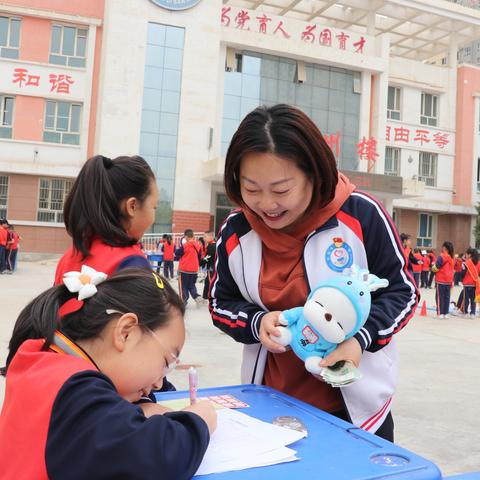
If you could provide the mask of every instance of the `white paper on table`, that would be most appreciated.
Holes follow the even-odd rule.
[[[217,429],[211,436],[210,443],[203,460],[196,474],[202,475],[269,465],[296,460],[295,451],[285,447],[306,436],[304,433],[267,423],[235,410],[225,409],[217,412],[218,416]]]

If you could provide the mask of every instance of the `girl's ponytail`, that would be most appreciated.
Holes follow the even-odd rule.
[[[134,196],[142,203],[150,192],[151,182],[155,180],[154,174],[145,160],[139,156],[127,157],[119,157],[112,160],[99,154],[89,159],[82,168],[65,202],[64,209],[64,220],[67,231],[72,238],[74,247],[86,258],[89,254],[92,240],[95,235],[99,235],[105,243],[115,246],[126,246],[135,244],[139,240],[130,238],[125,230],[124,223],[126,219],[121,209],[121,201]]]
[[[58,311],[62,304],[73,296],[64,285],[59,285],[51,288],[40,295],[30,302],[21,312],[15,324],[9,344],[9,352],[6,362],[6,366],[1,372],[4,376],[12,359],[23,342],[29,339],[46,339],[45,347],[47,348],[52,343],[55,330],[59,328],[60,321]]]

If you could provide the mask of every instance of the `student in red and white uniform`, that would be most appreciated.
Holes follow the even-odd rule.
[[[428,286],[428,280],[431,264],[431,260],[429,256],[427,255],[427,251],[425,250],[421,250],[423,265],[422,264],[421,280],[421,288],[427,288]]]
[[[479,255],[478,251],[474,248],[467,248],[465,262],[463,266],[464,270],[464,275],[462,283],[463,285],[463,304],[461,310],[468,316],[474,317],[476,313],[476,302],[480,297],[480,283],[479,276],[480,272]]]
[[[13,225],[8,225],[8,240],[6,254],[6,258],[7,268],[10,273],[13,273],[16,267],[16,263],[18,252],[18,248],[21,238],[15,230]]]
[[[173,277],[174,264],[175,246],[171,235],[167,235],[163,244],[163,254],[164,276],[168,279],[172,279]]]
[[[153,224],[159,197],[158,190],[153,172],[145,160],[138,156],[121,156],[112,160],[100,154],[89,159],[82,168],[66,200],[64,210],[64,219],[67,231],[72,238],[72,245],[59,261],[55,275],[55,285],[61,284],[64,273],[71,271],[80,271],[82,265],[86,265],[109,275],[124,268],[131,267],[141,267],[151,271],[151,267],[139,243],[146,230]],[[62,315],[80,307],[80,302],[73,300],[60,309]],[[169,390],[175,387],[165,380],[164,389]]]
[[[454,262],[453,258],[454,254],[453,245],[450,241],[445,241],[442,246],[441,253],[437,258],[435,263],[432,267],[432,271],[435,273],[436,291],[437,315],[441,318],[449,318],[450,297],[451,289],[453,284],[454,270]]]
[[[0,274],[5,272],[7,268],[6,259],[6,251],[8,240],[8,222],[4,219],[0,219]]]
[[[181,292],[185,305],[187,304],[190,295],[199,307],[203,303],[204,303],[202,298],[198,293],[196,286],[196,282],[198,275],[199,264],[201,257],[201,244],[195,240],[193,230],[191,229],[186,229],[180,246],[177,253],[180,258],[178,268],[179,292]]]
[[[423,266],[423,257],[418,248],[415,248],[414,251],[413,256],[417,262],[412,264],[413,276],[415,280],[417,287],[420,286],[420,278]]]
[[[224,183],[229,199],[242,207],[231,213],[221,228],[217,242],[216,269],[210,289],[210,312],[215,326],[245,345],[241,381],[268,385],[349,421],[360,427],[393,441],[393,422],[390,410],[398,372],[394,335],[406,325],[414,312],[418,301],[418,293],[414,280],[407,270],[401,242],[392,220],[381,204],[373,197],[357,190],[337,169],[335,158],[315,124],[300,110],[287,104],[270,107],[259,107],[247,115],[232,138],[226,157]],[[320,366],[330,366],[341,360],[352,360],[362,371],[363,378],[345,388],[337,389],[319,380],[305,369],[303,361],[270,339],[270,335],[278,335],[279,316],[282,310],[304,305],[310,291],[321,281],[339,275],[353,264],[389,281],[389,286],[373,295],[370,316],[362,329],[323,360]]]
[[[152,402],[136,403],[161,385],[166,372],[175,365],[184,343],[185,335],[183,302],[170,286],[154,273],[145,269],[124,269],[98,284],[99,273],[95,271],[79,276],[46,291],[24,308],[17,320],[9,345],[7,364],[5,399],[0,417],[0,475],[3,480],[32,479],[36,480],[59,479],[79,480],[90,479],[144,479],[163,478],[186,480],[192,477],[200,464],[209,442],[210,435],[216,426],[216,413],[210,402],[202,401],[176,412]],[[58,306],[77,295],[78,287],[82,296],[88,288],[91,295],[83,299],[82,307],[59,320]],[[95,292],[91,290],[94,278],[97,283]]]

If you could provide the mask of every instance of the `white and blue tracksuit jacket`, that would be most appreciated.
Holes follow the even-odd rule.
[[[303,257],[304,269],[309,291],[321,281],[341,273],[343,269],[355,264],[382,278],[389,279],[389,287],[372,293],[372,304],[369,317],[363,328],[355,336],[364,350],[360,365],[363,377],[340,391],[353,424],[374,433],[390,411],[392,398],[397,383],[398,371],[397,355],[393,335],[405,326],[414,313],[419,297],[414,281],[407,271],[403,250],[398,234],[390,217],[378,200],[363,192],[354,191],[336,214],[309,234],[305,241]],[[210,295],[210,311],[214,324],[237,341],[245,344],[242,366],[242,383],[262,383],[267,353],[259,342],[259,330],[261,319],[268,311],[260,298],[259,281],[262,258],[262,240],[249,224],[241,211],[237,210],[231,213],[223,225],[217,243],[216,273],[212,280]]]

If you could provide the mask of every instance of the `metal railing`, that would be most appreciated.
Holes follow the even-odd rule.
[[[184,237],[183,233],[174,233],[168,232],[166,233],[148,233],[143,235],[141,242],[143,249],[147,254],[157,252],[159,244],[162,239],[163,235],[171,235],[176,249],[181,245],[181,239]],[[195,240],[205,235],[203,232],[194,232]]]

